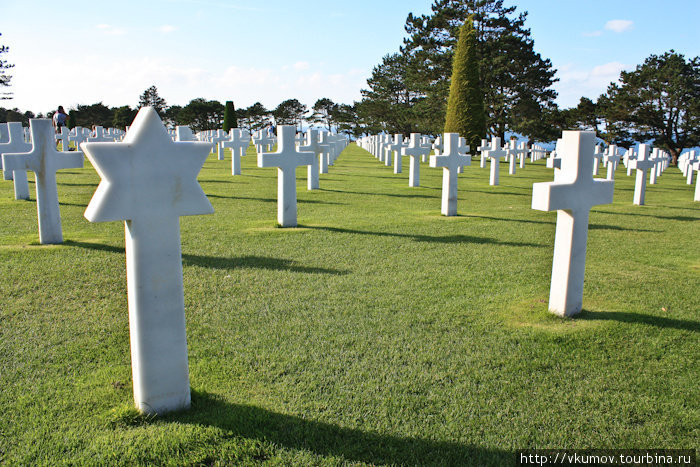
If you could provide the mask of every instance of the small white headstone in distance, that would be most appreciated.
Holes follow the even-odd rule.
[[[281,125],[277,127],[278,141],[278,150],[274,153],[261,152],[258,156],[258,168],[278,167],[278,222],[281,227],[296,227],[297,221],[296,167],[312,164],[315,156],[314,152],[297,152],[295,145],[296,126]]]

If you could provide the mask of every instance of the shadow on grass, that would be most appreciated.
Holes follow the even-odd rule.
[[[544,245],[529,243],[501,241],[497,239],[464,235],[435,236],[386,232],[380,232],[364,231],[349,229],[321,226],[303,226],[306,228],[333,232],[377,236],[404,238],[412,239],[419,242],[438,243],[452,244],[459,243],[486,244],[527,247],[544,247]]]
[[[597,224],[589,224],[589,230],[610,230],[621,231],[644,232],[658,233],[663,231],[657,230],[652,230],[636,228],[631,229],[613,225]],[[549,222],[524,219],[508,218],[502,218],[469,214],[464,217],[477,218],[501,221],[514,222],[555,225],[556,221]]]
[[[62,183],[57,183],[57,185],[62,186],[69,186],[88,187],[95,187],[95,189],[98,185],[98,183],[66,183],[60,182]]]
[[[531,193],[519,193],[503,191],[498,190],[498,188],[495,188],[494,191],[490,191],[476,190],[467,188],[463,190],[470,193],[480,193],[494,195],[502,195],[525,196],[531,196]]]
[[[615,212],[596,210],[595,212],[613,215],[638,216],[645,217],[649,217],[658,219],[679,221],[686,222],[698,221],[700,218],[698,217],[682,216],[664,216],[648,214],[641,213],[619,212]]]
[[[339,190],[327,189],[321,188],[320,191],[334,192],[338,193],[347,194],[366,195],[371,196],[382,196],[404,198],[416,198],[435,199],[439,199],[438,197],[429,195],[415,194],[404,194],[386,193],[376,192],[378,193],[363,192],[344,190]]]
[[[160,418],[160,422],[212,426],[229,432],[234,436],[272,444],[292,450],[309,451],[317,455],[340,457],[349,462],[361,462],[374,465],[384,464],[391,465],[511,465],[516,455],[506,450],[484,448],[453,442],[394,436],[342,427],[332,424],[279,413],[253,406],[232,404],[213,394],[192,390],[192,408],[188,411],[171,414]]]
[[[211,194],[207,193],[206,196],[212,198],[224,199],[241,200],[247,200],[264,202],[269,203],[276,203],[279,201],[277,199],[269,198],[260,198],[237,196],[230,196]],[[346,205],[343,203],[331,202],[329,201],[313,200],[297,198],[297,203],[304,204],[317,204],[340,205]]]
[[[626,312],[594,311],[583,310],[576,318],[578,320],[596,320],[615,321],[632,324],[643,324],[663,328],[667,328],[691,331],[696,332],[700,332],[700,322],[694,321],[669,318],[638,313]]]
[[[226,270],[243,269],[263,269],[296,272],[310,274],[348,275],[348,271],[324,268],[310,267],[298,265],[292,260],[255,256],[248,256],[228,258],[183,254],[183,262],[186,264],[203,267]]]
[[[349,271],[324,268],[310,267],[296,264],[293,260],[256,256],[246,256],[229,258],[186,254],[182,254],[183,263],[190,265],[204,267],[214,269],[231,270],[238,269],[264,269],[280,271],[286,271],[310,274],[320,274],[343,275],[349,274]],[[66,240],[63,244],[68,246],[107,252],[125,254],[125,250],[123,247],[85,242]]]

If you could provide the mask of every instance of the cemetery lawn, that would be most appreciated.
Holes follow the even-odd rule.
[[[57,246],[39,246],[33,175],[29,174],[32,201],[14,201],[11,181],[0,183],[0,465],[216,465],[261,463],[273,465],[513,465],[517,448],[700,448],[700,207],[678,169],[671,167],[646,193],[647,206],[632,206],[634,179],[618,168],[614,202],[591,210],[583,313],[574,319],[560,319],[547,311],[556,214],[531,210],[532,183],[553,180],[543,160],[509,175],[503,162],[499,187],[488,186],[489,168],[480,169],[476,158],[460,177],[458,217],[440,216],[441,170],[421,165],[421,188],[408,188],[408,158],[399,176],[353,144],[320,179],[321,191],[306,191],[305,169],[298,169],[298,229],[276,227],[276,169],[257,169],[252,147],[243,159],[243,176],[231,177],[230,155],[222,162],[211,155],[198,177],[216,212],[212,215],[181,218],[181,228],[192,409],[156,418],[140,416],[133,408],[125,270],[124,225],[120,222],[90,224],[82,215],[100,179],[91,167],[60,171],[57,176],[65,243]]]

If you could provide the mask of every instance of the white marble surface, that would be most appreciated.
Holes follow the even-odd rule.
[[[81,146],[101,177],[101,181],[84,215],[90,222],[125,221],[127,285],[134,399],[137,408],[142,412],[159,414],[190,407],[190,394],[185,319],[179,216],[209,214],[213,209],[197,181],[197,176],[209,153],[211,145],[205,142],[173,142],[153,107],[144,107],[139,112],[122,143],[85,143]]]

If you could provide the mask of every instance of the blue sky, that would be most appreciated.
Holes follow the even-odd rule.
[[[90,104],[101,101],[108,106],[137,105],[140,93],[153,84],[169,104],[186,105],[193,97],[234,101],[237,107],[245,107],[259,101],[271,109],[284,99],[295,98],[310,106],[322,96],[345,104],[361,98],[360,90],[383,55],[397,51],[405,34],[403,27],[408,13],[428,14],[433,0],[307,0],[299,1],[273,0],[123,0],[119,2],[0,0],[0,44],[8,45],[11,51],[2,57],[13,64],[13,100],[0,102],[0,106],[45,112],[61,105]],[[700,55],[697,20],[700,16],[700,0],[588,0],[584,3],[566,0],[505,1],[505,5],[517,5],[517,12],[528,11],[527,26],[531,29],[536,49],[544,58],[550,58],[558,72],[559,106],[575,106],[581,96],[596,98],[623,69],[631,70],[652,53],[657,54],[673,49],[691,58]]]

